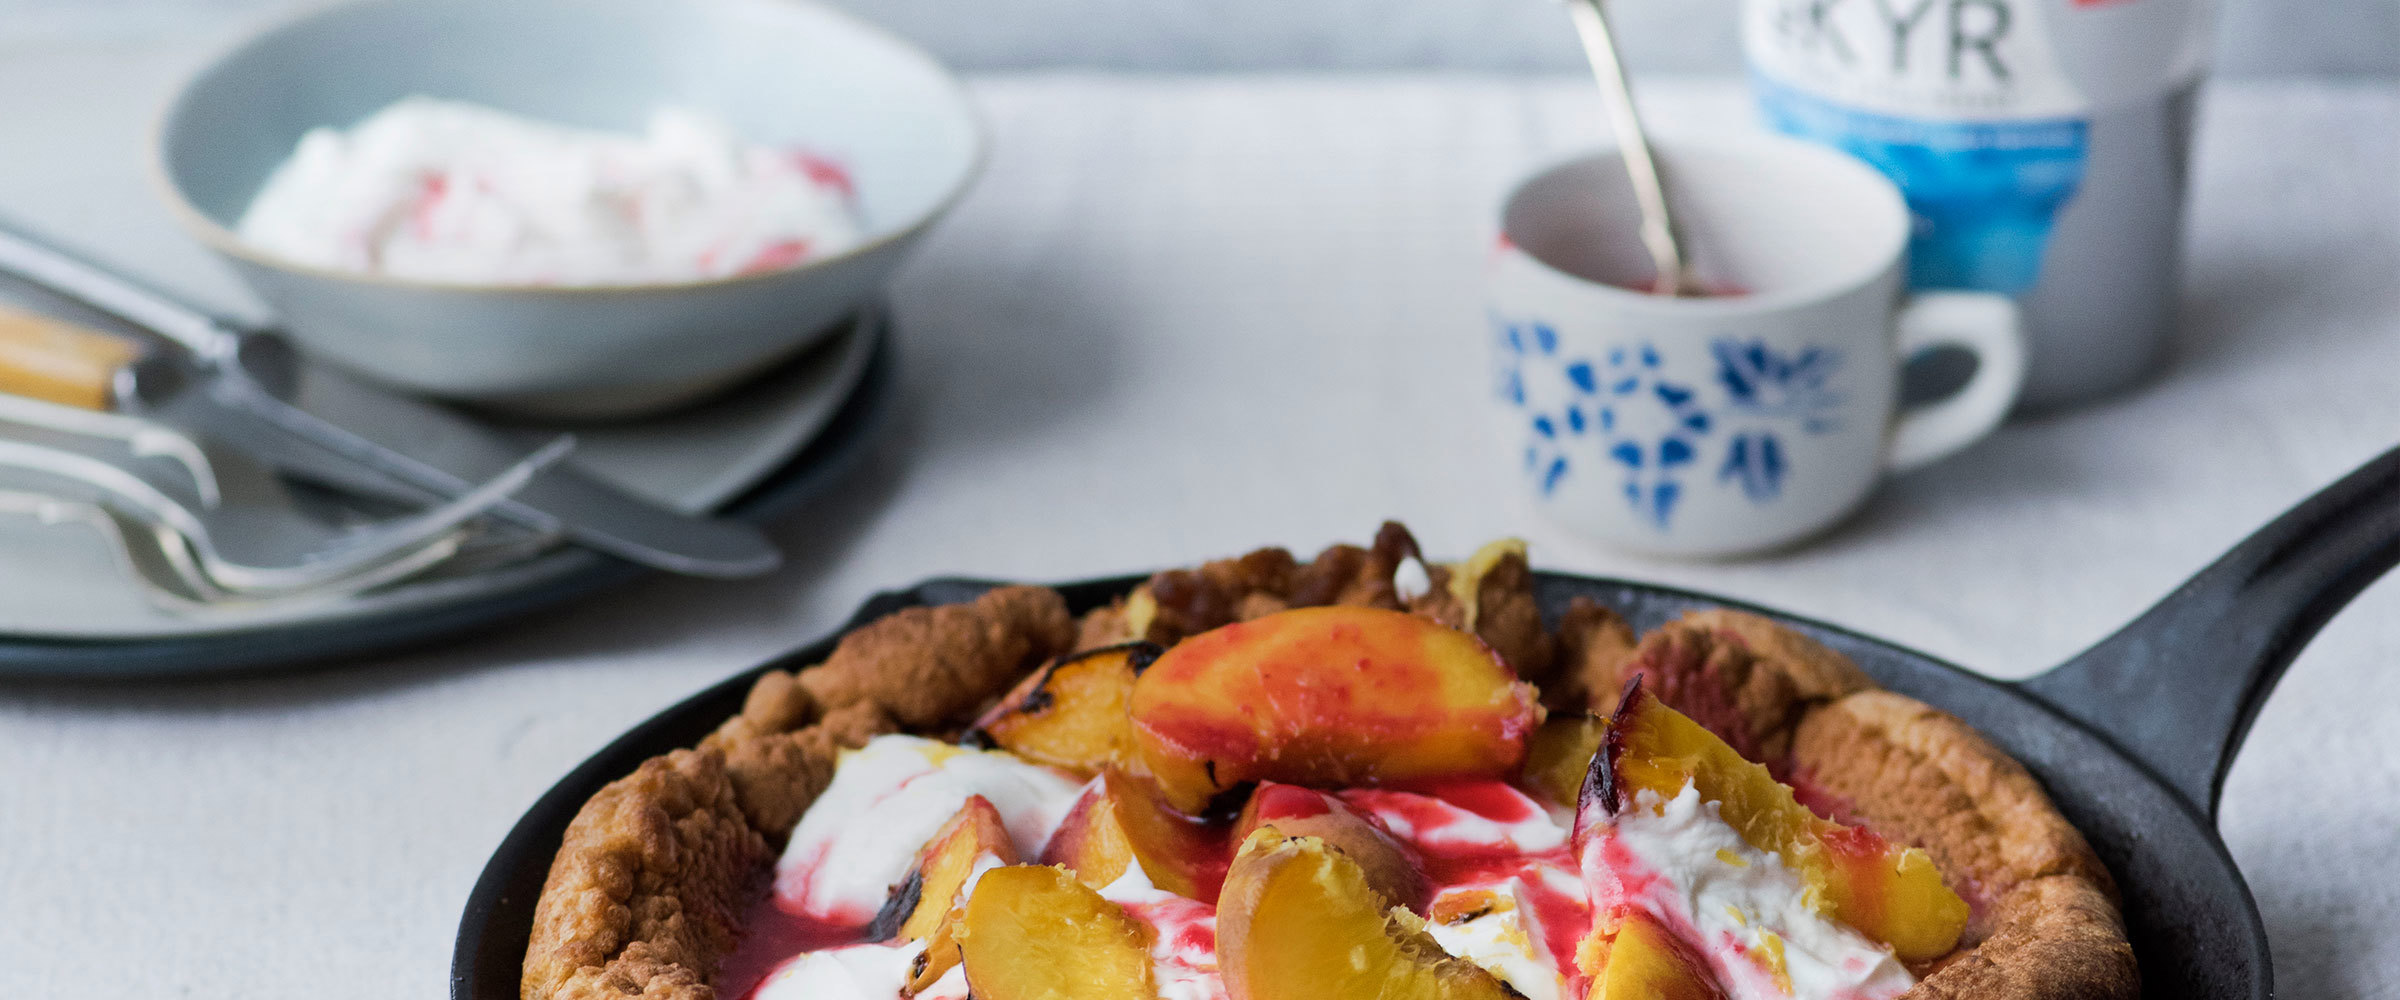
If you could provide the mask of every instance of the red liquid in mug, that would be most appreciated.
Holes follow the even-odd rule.
[[[1545,264],[1578,278],[1641,294],[1658,295],[1657,279],[1644,258],[1629,258],[1623,254],[1608,253],[1588,240],[1578,240],[1573,246],[1552,248],[1553,252],[1545,252],[1535,247],[1526,251]],[[1751,294],[1752,290],[1737,283],[1712,277],[1693,276],[1691,289],[1681,298],[1735,298]]]
[[[1751,294],[1748,289],[1728,282],[1694,279],[1693,284],[1680,298],[1736,298]],[[1655,286],[1649,283],[1631,284],[1611,281],[1606,283],[1612,286],[1643,294],[1659,294]]]

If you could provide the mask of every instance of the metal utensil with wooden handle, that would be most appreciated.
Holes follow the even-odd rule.
[[[161,373],[175,369],[173,360],[133,338],[0,304],[0,394],[88,411],[149,416],[139,397],[146,386],[154,397],[160,396]],[[267,464],[351,494],[402,505],[422,505],[439,499],[422,490],[390,479],[329,451],[254,433],[258,430],[197,414],[194,430],[231,438]],[[139,373],[146,364],[153,369],[146,382]]]
[[[414,575],[457,554],[471,541],[490,534],[465,528],[568,451],[573,439],[561,438],[502,476],[459,498],[380,518],[355,509],[335,518],[302,516],[267,467],[233,453],[209,459],[194,441],[153,421],[109,412],[123,375],[144,355],[140,344],[119,336],[0,306],[0,387],[17,394],[0,396],[0,488],[104,510],[121,531],[113,535],[131,559],[134,535],[144,536],[173,572],[178,594],[202,605],[307,597],[323,601]]]
[[[116,376],[143,353],[141,346],[132,340],[74,325],[57,319],[0,305],[0,392],[90,410],[113,410]]]
[[[111,373],[108,403],[196,430],[281,468],[346,486],[382,485],[414,491],[428,502],[457,499],[520,464],[536,447],[436,405],[403,396],[321,367],[303,365],[280,338],[217,319],[0,222],[0,270],[35,282],[172,341]],[[654,568],[697,576],[736,577],[764,574],[781,563],[778,550],[755,525],[670,510],[560,463],[543,469],[492,514],[539,533],[559,532],[591,548]]]

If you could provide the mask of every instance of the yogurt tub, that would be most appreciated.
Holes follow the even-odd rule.
[[[238,236],[259,250],[317,267],[408,279],[466,284],[590,286],[706,280],[765,272],[846,250],[862,239],[850,178],[839,166],[804,151],[775,149],[743,141],[721,120],[685,107],[654,110],[642,135],[582,129],[469,103],[413,96],[391,104],[350,128],[312,128],[267,179],[236,225]]]

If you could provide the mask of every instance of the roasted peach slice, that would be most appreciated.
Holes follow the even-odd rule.
[[[1725,1000],[1726,995],[1704,964],[1648,913],[1637,911],[1629,912],[1598,948],[1587,947],[1577,961],[1593,983],[1587,1000]]]
[[[1003,865],[1018,863],[1018,857],[998,810],[986,797],[972,795],[920,850],[915,864],[868,927],[870,940],[914,941],[931,935],[967,887],[980,860],[989,855]]]
[[[1846,826],[1814,814],[1763,766],[1746,760],[1713,733],[1649,694],[1636,678],[1608,723],[1603,751],[1592,761],[1576,823],[1579,837],[1589,827],[1636,806],[1636,795],[1647,790],[1665,800],[1692,784],[1704,801],[1720,802],[1720,814],[1752,847],[1776,854],[1806,882],[1815,908],[1892,949],[1902,961],[1924,961],[1950,952],[1969,917],[1967,904],[1946,885],[1925,851],[1891,843],[1869,829]]]
[[[1223,835],[1224,825],[1208,823],[1173,810],[1149,780],[1111,769],[1072,808],[1040,855],[1043,863],[1068,866],[1088,885],[1100,889],[1123,875],[1129,865],[1137,864],[1154,887],[1191,899],[1214,902],[1232,852]]]
[[[1041,864],[1065,866],[1088,886],[1098,889],[1113,883],[1137,863],[1130,839],[1116,816],[1117,802],[1108,793],[1104,784],[1095,783],[1080,796],[1054,832],[1039,856]]]
[[[1233,863],[1219,906],[1217,926],[1219,969],[1231,1000],[1508,1000],[1515,995],[1485,969],[1446,953],[1425,929],[1424,921],[1373,890],[1362,867],[1317,838],[1286,838],[1270,826],[1251,834]]]
[[[1155,783],[1146,778],[1113,770],[1103,774],[1103,785],[1116,803],[1114,813],[1144,871],[1155,887],[1181,896],[1213,904],[1217,900],[1231,855],[1222,823],[1212,824],[1174,809]]]
[[[1133,642],[1084,652],[1056,660],[1027,677],[976,723],[975,729],[995,744],[1029,760],[1089,776],[1130,758],[1130,733],[1127,704],[1137,678],[1163,651],[1148,642]]]
[[[1328,788],[1424,779],[1513,776],[1524,758],[1526,740],[1541,716],[1532,691],[1477,637],[1416,615],[1368,607],[1333,606],[1295,609],[1225,626],[1186,639],[1163,654],[1136,682],[1129,705],[1137,756],[1177,808],[1196,814],[1246,782],[1270,780]]]
[[[1592,762],[1601,746],[1606,730],[1606,718],[1589,715],[1551,717],[1536,730],[1530,741],[1521,779],[1527,789],[1545,794],[1559,806],[1572,807],[1578,802],[1581,789]]]
[[[978,884],[956,929],[969,989],[980,1000],[1150,1000],[1158,995],[1153,981],[1150,928],[1061,868],[1046,866],[1017,866],[989,870]]]
[[[958,952],[952,937],[952,924],[959,916],[958,904],[979,867],[1015,864],[1019,858],[995,805],[981,795],[971,797],[921,849],[907,876],[897,885],[867,930],[870,941],[928,941],[926,949],[916,960],[909,986],[910,993],[922,988],[958,964]]]
[[[953,909],[937,930],[926,941],[926,949],[917,955],[912,962],[909,976],[902,988],[902,995],[912,997],[934,986],[961,962],[960,950],[955,933],[964,914],[964,907]]]
[[[1233,827],[1236,844],[1261,827],[1271,827],[1286,838],[1313,837],[1341,852],[1362,869],[1369,885],[1392,902],[1415,909],[1426,903],[1430,889],[1419,858],[1373,820],[1331,795],[1295,785],[1267,782],[1259,784]]]

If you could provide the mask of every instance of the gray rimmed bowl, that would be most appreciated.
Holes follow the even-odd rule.
[[[168,103],[155,133],[154,162],[163,196],[185,227],[232,266],[279,314],[284,331],[312,356],[403,389],[489,408],[554,417],[621,417],[668,408],[720,389],[822,340],[879,288],[920,236],[958,197],[982,164],[984,133],[959,81],[930,56],[895,36],[810,0],[371,0],[307,14],[253,37],[200,72]],[[866,237],[850,251],[759,274],[718,280],[601,287],[480,286],[360,275],[283,260],[244,243],[232,229],[263,182],[311,127],[347,126],[412,93],[471,101],[526,115],[589,127],[638,131],[656,106],[681,104],[717,115],[750,141],[810,151],[849,168]]]

